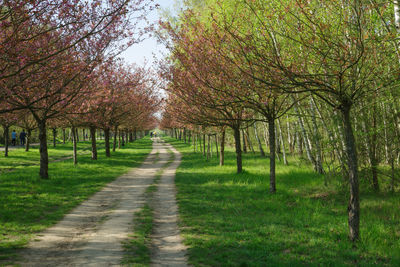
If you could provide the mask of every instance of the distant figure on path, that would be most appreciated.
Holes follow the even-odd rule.
[[[153,136],[153,132],[150,132],[151,139]]]
[[[25,145],[26,133],[23,129],[22,132],[21,132],[19,137],[20,139],[20,145],[23,145],[21,146]]]
[[[16,146],[16,142],[17,134],[15,131],[16,130],[13,130],[11,135],[12,139],[12,145],[15,146]]]

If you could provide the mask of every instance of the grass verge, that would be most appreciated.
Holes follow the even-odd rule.
[[[153,232],[154,222],[154,194],[157,190],[157,186],[165,169],[174,161],[174,156],[172,151],[168,150],[169,155],[170,153],[169,159],[165,165],[156,173],[153,183],[146,189],[145,194],[146,203],[144,205],[142,209],[135,213],[133,224],[133,232],[123,244],[125,251],[124,257],[122,261],[122,265],[127,266],[137,266],[135,267],[149,266],[151,262],[151,236]],[[157,153],[157,159],[159,159],[158,155]]]
[[[347,212],[347,190],[341,189],[334,182],[324,187],[324,177],[313,172],[312,168],[297,158],[290,158],[290,165],[286,166],[278,162],[277,167],[277,194],[268,194],[269,178],[269,160],[250,153],[243,154],[243,164],[245,171],[241,174],[236,174],[235,155],[231,149],[227,147],[225,167],[218,166],[218,159],[214,158],[207,162],[199,153],[193,153],[193,149],[188,145],[166,136],[165,140],[179,150],[183,156],[181,164],[177,171],[176,180],[182,233],[189,250],[189,262],[195,266],[400,266],[400,194],[375,193],[368,191],[361,191],[361,240],[355,247],[348,239]]]
[[[0,179],[0,265],[6,265],[14,260],[18,249],[23,248],[35,234],[54,224],[73,208],[119,176],[142,162],[147,154],[151,151],[152,145],[150,138],[145,138],[129,144],[113,153],[111,158],[105,158],[104,148],[99,150],[99,159],[95,161],[91,160],[90,155],[80,155],[78,166],[74,166],[71,159],[49,164],[50,180],[43,180],[38,177],[39,167],[34,165],[16,169],[12,172],[1,174]]]

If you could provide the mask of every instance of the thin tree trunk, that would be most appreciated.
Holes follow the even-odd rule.
[[[32,130],[31,129],[27,129],[26,142],[25,147],[25,151],[29,151],[30,147],[30,143]]]
[[[75,131],[76,137],[76,141],[79,142],[79,132],[77,127]]]
[[[65,128],[62,129],[63,135],[63,144],[67,143],[66,142],[66,132]]]
[[[350,233],[350,240],[354,242],[360,238],[359,228],[360,216],[359,184],[358,175],[358,166],[356,148],[354,136],[352,127],[351,123],[350,112],[350,107],[344,107],[342,110],[344,129],[345,144],[348,162],[349,185],[350,187],[350,198],[348,208],[348,221]]]
[[[268,118],[268,127],[269,133],[268,131],[269,136],[270,152],[270,192],[275,194],[276,190],[276,182],[275,163],[275,155],[276,151],[275,144],[275,122],[274,118]]]
[[[316,119],[316,106],[312,97],[310,100],[310,110],[312,114],[311,119],[312,119],[313,127],[314,135],[313,133],[314,138],[314,142],[316,150],[316,154],[315,161],[316,162],[315,166],[315,170],[317,173],[324,174],[324,171],[322,161],[322,151],[320,141],[321,138],[318,129],[318,127]]]
[[[207,158],[206,156],[207,160],[207,161],[211,158],[210,145],[210,140],[211,142],[210,138],[210,134],[208,134],[207,137]]]
[[[117,138],[117,134],[118,128],[116,125],[114,128],[114,134],[113,147],[112,151],[115,152],[116,150]]]
[[[245,134],[243,128],[242,130],[242,134],[243,148],[243,153],[247,153],[247,146]]]
[[[86,141],[85,130],[83,127],[82,131],[83,141]]]
[[[278,118],[277,122],[279,134],[279,137],[282,148],[283,158],[284,165],[288,165],[288,163],[286,155],[286,149],[283,137],[283,133],[282,132],[280,122]]]
[[[77,128],[76,130],[74,126],[72,127],[73,137],[72,135],[73,141],[73,159],[74,165],[77,165],[78,162],[77,157],[77,137],[78,133]]]
[[[93,160],[97,160],[97,153],[96,136],[96,128],[94,126],[90,126],[91,143],[92,145],[92,155],[91,159]]]
[[[216,132],[215,136],[215,140],[216,152],[217,157],[219,157],[218,144],[218,135]]]
[[[261,157],[265,157],[265,153],[262,146],[261,141],[258,135],[257,126],[256,122],[254,125],[254,130],[256,139],[258,143],[259,148]]]
[[[203,136],[203,156],[206,156],[206,138],[204,133]]]
[[[5,150],[5,157],[8,157],[9,143],[9,126],[3,126],[4,130],[3,136],[4,134]]]
[[[48,157],[47,140],[46,125],[46,121],[42,120],[43,121],[38,121],[39,136],[40,146],[40,167],[39,174],[42,179],[49,179],[48,170]]]
[[[127,139],[125,131],[123,131],[122,134],[122,144],[120,145],[125,146],[125,139]]]
[[[237,173],[241,173],[242,171],[242,156],[241,145],[240,134],[240,130],[239,126],[233,128],[234,134],[235,144],[237,163]]]
[[[118,149],[122,148],[121,147],[121,130],[119,130],[118,133]]]
[[[220,166],[223,166],[224,164],[224,156],[225,140],[225,129],[223,129],[221,137],[220,152]]]
[[[56,143],[57,129],[56,128],[52,128],[53,138],[53,147],[56,147]]]
[[[111,157],[110,148],[110,128],[105,128],[107,129],[104,129],[105,147],[106,153],[106,157]]]
[[[244,131],[246,138],[247,144],[250,149],[254,155],[255,151],[254,148],[250,139],[249,129],[248,128]]]
[[[298,121],[301,131],[303,138],[303,143],[306,149],[306,153],[309,160],[313,165],[315,170],[316,169],[316,162],[314,157],[312,154],[308,136],[304,126],[304,123],[302,118],[297,107],[297,104],[293,106],[298,117]]]

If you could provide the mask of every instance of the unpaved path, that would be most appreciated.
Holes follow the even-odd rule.
[[[135,212],[140,210],[145,201],[144,194],[146,188],[152,183],[156,173],[167,161],[169,157],[164,144],[155,139],[152,151],[141,166],[132,170],[114,181],[76,208],[61,221],[38,236],[36,240],[31,242],[26,250],[22,251],[23,259],[18,263],[22,266],[119,266],[124,252],[121,242],[126,239],[132,228],[131,224]],[[180,246],[173,245],[171,249],[171,255],[163,254],[166,259],[165,263],[172,262],[168,259],[175,259],[178,265],[164,264],[162,260],[160,265],[167,266],[185,266],[180,264],[184,262],[183,251]],[[180,155],[176,161],[166,169],[160,184],[160,193],[165,185],[166,189],[171,186],[176,167],[179,165]],[[156,230],[155,238],[164,238],[165,234],[159,235],[169,229],[160,222],[160,229]],[[176,203],[166,199],[166,210],[175,212],[176,219]],[[160,262],[159,254],[155,253],[155,263]],[[157,209],[157,214],[163,219],[164,213]],[[171,229],[172,233],[176,236],[176,229]],[[172,177],[172,181],[164,178],[166,177]],[[165,250],[161,245],[160,252]],[[175,253],[179,246],[179,254]],[[176,195],[172,195],[173,200]]]
[[[151,266],[172,266],[181,267],[188,266],[187,262],[186,253],[187,248],[183,245],[182,240],[178,226],[178,209],[176,201],[176,190],[174,181],[176,172],[181,160],[181,154],[170,145],[165,145],[174,152],[175,158],[174,162],[165,169],[162,175],[156,192],[154,196],[154,215],[155,219],[154,232],[152,236],[153,247],[152,260]]]

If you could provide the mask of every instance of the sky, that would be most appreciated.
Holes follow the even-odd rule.
[[[155,37],[151,37],[138,44],[132,46],[121,54],[121,57],[125,59],[126,62],[131,63],[135,63],[142,66],[147,58],[147,66],[151,65],[153,61],[153,53],[158,58],[162,57],[162,50],[165,54],[166,48],[162,44],[158,43]],[[159,4],[160,6],[159,10],[154,10],[148,15],[147,19],[151,22],[157,23],[160,18],[160,13],[164,10],[168,10],[174,14],[174,9],[176,11],[175,0],[154,0],[154,4]]]

